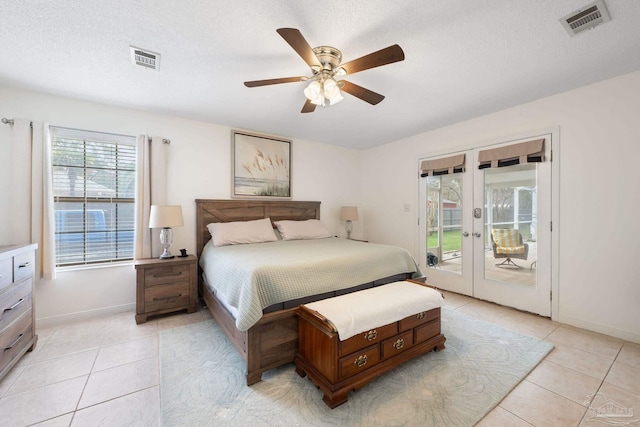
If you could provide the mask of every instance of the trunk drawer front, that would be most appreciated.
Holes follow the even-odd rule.
[[[32,311],[30,309],[10,327],[0,334],[0,371],[11,362],[18,353],[30,342],[33,337],[32,318]]]
[[[0,331],[4,330],[8,325],[32,307],[32,296],[31,292],[32,288],[32,279],[25,281],[25,282],[11,288],[4,293],[0,295]]]
[[[35,255],[33,251],[29,251],[29,252],[18,254],[14,256],[13,268],[14,270],[13,277],[14,275],[14,282],[17,282],[24,278],[32,276],[35,270]]]
[[[402,352],[413,346],[413,331],[409,330],[383,342],[382,343],[382,360],[386,359]]]
[[[441,333],[441,326],[440,319],[436,319],[422,326],[415,328],[415,332],[414,341],[417,344],[421,342],[425,341]]]
[[[2,289],[10,285],[13,281],[13,275],[12,268],[13,262],[11,257],[4,259],[0,260],[0,293]]]
[[[190,270],[190,266],[186,264],[169,266],[159,268],[145,269],[145,287],[168,284],[183,281],[189,282]]]
[[[340,341],[339,348],[339,356],[347,355],[372,344],[377,343],[398,333],[397,322],[395,322],[390,324],[363,332],[353,336],[344,341]]]
[[[376,344],[339,359],[339,379],[342,380],[348,378],[373,366],[380,361],[380,352],[379,345]]]
[[[403,319],[399,321],[400,327],[400,331],[408,330],[417,326],[421,324],[424,324],[440,317],[440,308],[436,308],[431,310],[419,313],[415,315],[410,316]]]
[[[181,283],[173,283],[169,285],[157,285],[145,292],[145,311],[148,313],[156,311],[182,307],[186,307],[190,304],[189,282],[187,281]]]

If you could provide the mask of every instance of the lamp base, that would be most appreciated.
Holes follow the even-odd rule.
[[[345,230],[347,235],[347,239],[351,239],[351,234],[353,226],[352,221],[350,220],[346,220],[345,223]]]
[[[160,240],[163,246],[163,252],[158,259],[170,259],[174,258],[169,249],[173,241],[173,236],[171,227],[164,227],[160,233]]]

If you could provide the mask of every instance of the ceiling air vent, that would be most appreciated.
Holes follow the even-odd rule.
[[[602,23],[610,21],[610,16],[603,0],[598,0],[583,7],[560,19],[561,23],[570,36],[574,36],[583,31],[594,27]]]
[[[136,65],[152,69],[157,70],[159,69],[160,59],[160,54],[146,50],[141,49],[133,46],[130,46],[132,62]]]

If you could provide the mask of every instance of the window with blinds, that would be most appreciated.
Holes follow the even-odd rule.
[[[132,259],[134,242],[135,169],[136,161],[135,137],[55,127],[51,127],[52,147],[52,162],[55,226],[56,266],[64,266],[113,262]]]

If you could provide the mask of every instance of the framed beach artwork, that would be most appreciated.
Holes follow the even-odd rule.
[[[232,155],[232,165],[231,194],[233,198],[268,198],[291,199],[291,141],[277,137],[255,134],[239,131],[232,131],[231,151]]]

